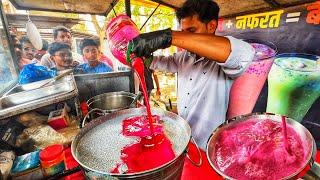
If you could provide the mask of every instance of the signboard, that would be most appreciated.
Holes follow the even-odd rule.
[[[316,2],[299,6],[283,9],[279,9],[272,11],[246,15],[225,19],[220,19],[217,31],[217,35],[232,36],[242,39],[257,39],[272,42],[277,46],[279,53],[304,53],[320,55],[320,0],[316,1]],[[313,105],[308,112],[303,121],[303,124],[310,130],[317,141],[318,148],[320,145],[320,97]],[[268,92],[268,87],[266,82],[253,111],[256,112],[265,112],[266,108]]]
[[[230,35],[238,38],[249,39],[258,39],[273,42],[278,48],[279,53],[290,53],[288,52],[306,53],[320,55],[320,1],[316,1],[315,3],[307,4],[295,7],[285,9],[281,9],[273,11],[247,15],[226,19],[220,19],[217,31],[217,35]]]

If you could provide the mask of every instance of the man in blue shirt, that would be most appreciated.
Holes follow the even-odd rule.
[[[84,74],[92,73],[96,73],[111,72],[112,70],[112,68],[104,63],[99,61],[98,56],[99,53],[98,48],[98,44],[95,40],[91,39],[83,39],[80,44],[80,47],[85,63],[78,66],[78,69],[80,69],[80,73],[86,73]]]

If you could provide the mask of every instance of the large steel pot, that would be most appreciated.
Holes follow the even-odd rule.
[[[284,178],[285,179],[291,179],[296,177],[307,168],[311,167],[311,171],[310,171],[305,175],[306,179],[320,179],[320,172],[319,165],[315,161],[317,151],[315,141],[310,132],[302,125],[298,122],[290,118],[286,117],[286,121],[298,134],[304,142],[303,143],[304,147],[308,149],[304,165],[301,169],[298,170],[294,173]],[[220,174],[223,178],[228,179],[234,179],[225,174],[215,165],[216,159],[213,155],[215,151],[216,142],[222,132],[226,130],[230,127],[234,126],[239,123],[245,121],[249,119],[255,119],[260,120],[269,119],[274,121],[281,122],[281,116],[269,113],[254,113],[236,117],[228,120],[214,131],[210,137],[207,144],[206,150],[207,157],[211,165],[216,172]]]
[[[103,115],[121,110],[126,109],[132,108],[136,107],[137,100],[141,97],[141,93],[137,94],[138,95],[129,92],[122,91],[118,92],[111,92],[98,95],[91,98],[86,102],[89,108],[89,112],[87,114],[84,118],[81,124],[82,128],[86,123],[86,122],[90,115],[91,119],[93,119]]]
[[[135,107],[135,106],[134,102],[132,105],[132,102],[135,98],[138,95],[129,92],[121,91],[119,92],[111,92],[98,95],[91,98],[87,101],[88,107],[91,109],[100,109],[107,113],[111,113],[117,111],[130,108]]]
[[[119,162],[121,148],[131,143],[132,139],[121,134],[122,130],[122,121],[129,117],[146,114],[145,108],[132,108],[111,113],[100,117],[89,123],[83,128],[81,130],[72,143],[71,148],[73,156],[85,171],[87,177],[91,179],[144,179],[148,180],[157,179],[180,179],[184,163],[185,157],[191,160],[187,154],[189,140],[193,141],[191,134],[191,129],[188,124],[184,119],[173,113],[161,110],[162,109],[152,109],[152,114],[160,116],[160,118],[163,122],[166,136],[171,140],[176,157],[174,159],[159,167],[142,172],[126,174],[118,174],[110,173],[110,168],[114,167],[114,163]],[[202,162],[199,148],[198,150],[200,160],[196,162],[190,161],[194,164],[200,166]]]

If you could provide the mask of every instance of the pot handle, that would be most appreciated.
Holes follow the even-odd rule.
[[[191,137],[191,142],[196,146],[198,154],[199,154],[199,162],[198,163],[193,161],[190,157],[188,153],[188,149],[186,155],[186,156],[190,161],[192,164],[198,167],[202,165],[202,157],[200,149],[192,136]]]
[[[320,165],[312,159],[310,165],[311,163],[311,169],[308,171],[306,173],[303,177],[303,179],[308,180],[320,179]]]
[[[91,113],[97,111],[102,113],[105,114],[107,113],[103,110],[98,108],[93,108],[95,109],[90,110],[85,116],[82,121],[80,125],[80,128],[84,127],[86,125],[86,121]]]

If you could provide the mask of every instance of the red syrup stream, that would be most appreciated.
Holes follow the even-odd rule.
[[[150,107],[148,94],[145,81],[144,70],[144,64],[142,59],[140,58],[135,58],[137,59],[133,60],[132,65],[133,68],[137,74],[139,78],[141,87],[142,87],[144,99],[145,99],[145,103],[148,117],[151,134],[152,137],[154,134],[153,122],[152,118],[151,111]]]
[[[163,131],[163,126],[160,122],[160,117],[156,115],[152,116],[151,113],[148,94],[147,93],[145,80],[144,73],[144,64],[141,58],[137,58],[133,61],[132,66],[139,78],[143,92],[146,107],[147,111],[147,116],[140,116],[130,117],[124,120],[122,126],[123,130],[122,134],[126,136],[133,137],[138,137],[138,139],[135,143],[125,146],[121,151],[121,157],[122,162],[117,164],[117,166],[110,173],[134,173],[148,170],[156,168],[174,159],[175,155],[170,141],[165,135]]]

